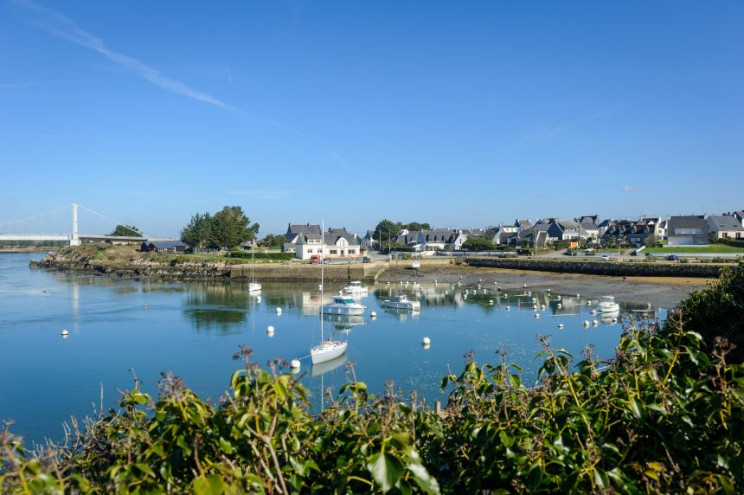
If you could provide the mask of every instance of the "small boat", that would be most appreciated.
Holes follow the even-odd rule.
[[[249,293],[261,292],[262,288],[261,284],[257,282],[250,282],[248,288]]]
[[[343,293],[347,294],[360,295],[366,295],[368,292],[368,288],[361,285],[361,281],[351,281],[348,286],[344,287]]]
[[[618,303],[614,301],[614,296],[601,296],[600,299],[599,305],[596,309],[598,314],[603,315],[617,313],[620,311],[620,307]]]
[[[313,365],[330,361],[339,357],[344,354],[347,348],[347,342],[337,341],[329,339],[323,341],[318,345],[312,348],[310,352],[312,363]]]
[[[345,296],[334,296],[332,303],[321,306],[321,313],[329,315],[362,315],[367,307],[355,301],[351,297]]]
[[[381,304],[382,307],[396,309],[411,310],[415,311],[420,310],[421,305],[419,301],[414,301],[408,300],[407,296],[403,294],[396,296],[389,300],[384,300]]]
[[[415,260],[411,265],[413,269],[419,269],[420,267],[421,266],[419,261],[417,260]]]
[[[253,293],[260,292],[262,288],[261,284],[255,281],[255,277],[254,268],[255,260],[254,249],[251,249],[252,260],[251,267],[251,282],[249,283],[248,290],[249,293]]]

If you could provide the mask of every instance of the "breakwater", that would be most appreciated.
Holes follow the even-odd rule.
[[[467,258],[464,262],[470,266],[549,272],[586,274],[593,275],[616,276],[674,277],[718,278],[723,266],[711,264],[688,264],[670,263],[658,264],[639,262],[605,262],[589,261],[585,262],[575,261],[524,259],[497,259]]]

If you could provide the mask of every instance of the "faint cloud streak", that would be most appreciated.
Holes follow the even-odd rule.
[[[49,34],[94,51],[102,55],[118,65],[130,70],[151,83],[167,91],[211,105],[236,114],[250,117],[298,136],[303,137],[300,132],[279,122],[243,110],[228,104],[213,96],[193,88],[181,82],[163,75],[156,69],[135,58],[112,50],[105,45],[104,40],[82,29],[71,19],[56,11],[40,5],[30,0],[13,0],[15,4],[35,14],[37,18],[31,22]],[[229,74],[230,83],[232,88],[232,78]]]
[[[345,166],[348,166],[348,162],[340,155],[336,152],[332,150],[329,150],[328,154],[333,158],[340,163]]]
[[[636,186],[626,185],[625,184],[622,188],[622,191],[625,192],[633,192],[637,189]]]

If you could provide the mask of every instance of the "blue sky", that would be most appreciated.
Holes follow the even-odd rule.
[[[479,2],[411,1],[97,2],[40,2],[0,0],[0,118],[1,222],[34,215],[77,201],[107,218],[81,212],[81,232],[98,233],[115,221],[134,224],[150,235],[176,235],[192,214],[238,204],[262,226],[260,235],[283,232],[287,223],[324,222],[363,233],[383,218],[454,227],[485,226],[524,217],[599,215],[603,217],[718,212],[744,207],[741,190],[744,152],[744,5],[740,2]]]

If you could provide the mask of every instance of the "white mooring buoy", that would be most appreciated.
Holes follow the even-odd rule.
[[[281,315],[282,311],[282,308],[281,307],[277,307],[276,309],[276,313],[277,315]]]
[[[563,329],[564,327],[565,326],[561,323],[559,323],[557,327],[559,329]]]
[[[374,311],[373,310],[370,314],[370,317],[374,319],[375,318],[377,317],[377,313]]]
[[[599,325],[599,324],[598,320],[595,319],[592,321],[592,325],[595,326],[595,327]]]
[[[540,317],[540,313],[535,313],[534,316],[537,319],[541,318]]]
[[[588,327],[590,324],[588,320],[584,320],[582,324],[583,324],[584,327]]]
[[[290,363],[291,368],[294,370],[299,370],[301,364],[299,359],[293,359]]]
[[[67,329],[63,329],[61,332],[61,334],[63,337],[67,337],[69,334],[69,333]]]
[[[274,334],[275,330],[275,328],[271,325],[270,324],[267,328],[267,334],[272,335]]]
[[[423,337],[422,341],[422,345],[427,346],[429,346],[431,342],[429,337]]]

